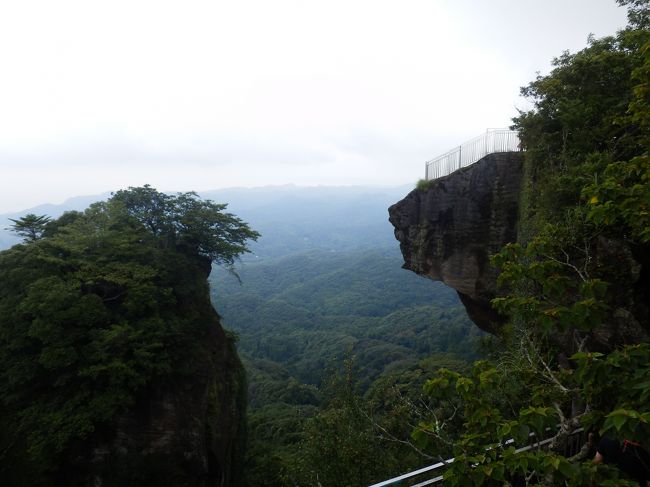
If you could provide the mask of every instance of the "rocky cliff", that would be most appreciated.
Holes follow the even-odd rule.
[[[403,267],[426,277],[443,282],[457,291],[471,318],[481,329],[492,333],[497,330],[501,319],[491,308],[490,301],[496,294],[496,273],[489,263],[489,256],[499,250],[504,244],[516,241],[520,191],[522,183],[522,153],[509,152],[490,154],[473,165],[431,182],[426,190],[414,190],[402,200],[389,208],[389,219],[395,228],[395,236],[399,241],[405,263]]]
[[[188,362],[180,365],[184,369],[174,378],[154,382],[139,393],[135,404],[116,417],[105,429],[93,438],[93,447],[85,461],[90,465],[90,475],[85,475],[84,484],[90,486],[154,486],[218,487],[240,485],[245,435],[246,385],[245,373],[232,341],[221,327],[219,317],[211,305],[206,280],[210,270],[209,262],[205,260],[195,268],[186,268],[185,278],[194,281],[190,288],[195,291],[178,295],[178,309],[193,316],[201,331],[188,345],[192,351]]]
[[[213,356],[201,364],[201,373],[185,384],[173,384],[150,387],[139,399],[136,405],[117,418],[95,443],[89,462],[90,475],[85,477],[83,484],[89,486],[108,486],[141,485],[203,487],[237,486],[240,479],[245,436],[244,419],[245,383],[241,367],[231,348],[215,332],[200,338],[206,343],[206,352]]]

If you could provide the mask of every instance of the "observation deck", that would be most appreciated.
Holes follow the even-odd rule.
[[[472,165],[487,155],[492,153],[507,152],[516,152],[522,150],[517,131],[499,128],[493,128],[487,129],[485,133],[468,141],[461,145],[425,163],[425,180],[431,180],[436,179],[450,174],[458,169]]]

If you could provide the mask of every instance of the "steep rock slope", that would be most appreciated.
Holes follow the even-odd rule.
[[[92,439],[93,444],[92,452],[73,471],[82,471],[90,466],[91,485],[160,485],[198,487],[237,486],[240,481],[245,439],[246,379],[244,370],[231,339],[226,335],[220,323],[220,318],[210,303],[206,280],[211,269],[205,260],[204,266],[185,269],[185,278],[196,279],[195,288],[203,290],[193,295],[181,296],[177,306],[193,316],[202,331],[194,339],[190,363],[180,364],[185,370],[179,378],[157,381],[140,391],[133,406],[119,415],[101,432]]]
[[[457,291],[471,318],[482,330],[496,332],[500,320],[490,305],[490,301],[496,294],[496,274],[489,264],[489,256],[507,243],[516,241],[519,198],[522,181],[522,153],[492,153],[472,165],[432,182],[426,191],[414,190],[402,200],[389,208],[389,219],[395,229],[395,236],[399,242],[405,263],[403,267],[426,277],[443,282]]]

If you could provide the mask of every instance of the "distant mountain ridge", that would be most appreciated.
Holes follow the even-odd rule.
[[[7,229],[12,223],[10,219],[18,219],[30,213],[49,216],[53,218],[57,218],[65,212],[75,210],[80,211],[86,208],[91,204],[97,201],[101,201],[110,197],[110,193],[103,193],[98,195],[78,196],[69,198],[60,204],[54,204],[46,203],[20,211],[0,214],[0,250],[8,248],[20,242],[20,238],[14,235]]]
[[[339,251],[372,247],[390,247],[395,245],[392,228],[388,222],[386,208],[402,197],[409,187],[387,187],[355,186],[331,187],[327,186],[303,187],[287,185],[250,188],[230,188],[198,192],[202,197],[220,203],[228,203],[228,210],[241,218],[262,234],[262,238],[250,247],[257,258],[278,257],[295,252],[316,249],[332,251]],[[29,213],[43,214],[56,218],[66,211],[76,210],[81,211],[94,202],[108,199],[110,192],[97,195],[73,197],[60,204],[44,204],[18,212],[0,214],[0,250],[19,243],[20,239],[7,230],[11,223],[10,218],[17,219]]]

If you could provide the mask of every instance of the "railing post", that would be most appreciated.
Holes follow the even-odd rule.
[[[489,133],[490,133],[489,129],[486,129],[486,131],[484,143],[484,155],[487,155],[488,153],[488,143]]]

